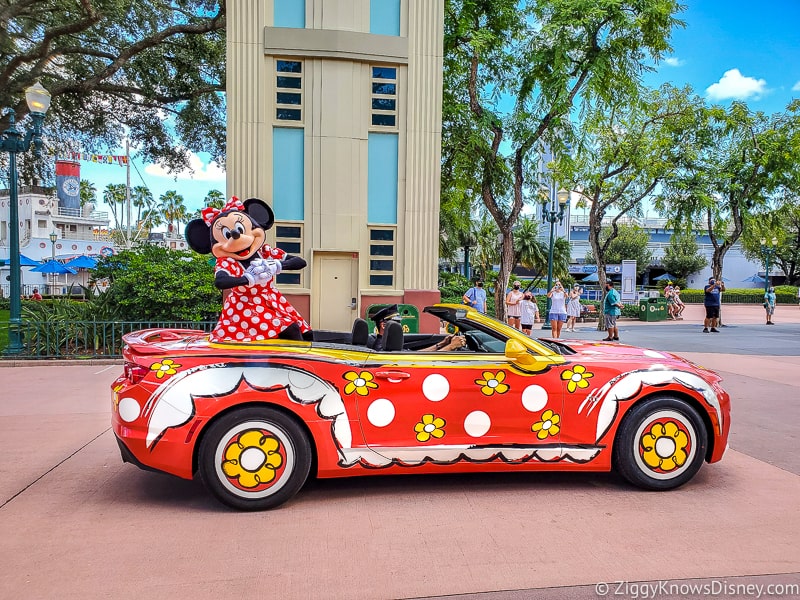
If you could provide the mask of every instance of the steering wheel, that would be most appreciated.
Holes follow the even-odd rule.
[[[464,332],[465,342],[466,340],[466,346],[461,348],[460,350],[467,350],[475,352],[482,352],[484,351],[478,339],[470,332]]]

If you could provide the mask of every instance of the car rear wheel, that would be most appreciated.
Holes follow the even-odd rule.
[[[667,490],[677,488],[691,479],[702,465],[706,453],[707,435],[702,419],[688,403],[677,398],[662,396],[646,400],[634,406],[625,416],[616,436],[613,457],[614,469],[633,485],[650,490]]]
[[[240,510],[265,510],[279,506],[294,496],[304,484],[309,474],[312,452],[308,438],[297,423],[286,415],[273,409],[252,407],[226,414],[212,425],[203,439],[199,457],[199,470],[205,485],[214,496],[224,504]]]

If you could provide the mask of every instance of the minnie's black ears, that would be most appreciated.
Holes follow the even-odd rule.
[[[203,219],[194,219],[187,224],[185,231],[185,238],[190,248],[196,252],[203,254],[210,254],[212,247],[212,242],[210,233],[210,229]]]
[[[248,198],[243,204],[248,215],[261,227],[265,230],[269,230],[274,225],[274,213],[267,203],[257,198]]]

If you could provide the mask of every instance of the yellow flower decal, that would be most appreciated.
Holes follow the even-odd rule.
[[[500,371],[495,374],[488,371],[482,372],[483,379],[476,379],[475,383],[481,386],[481,392],[485,395],[490,396],[495,393],[502,394],[509,390],[509,385],[503,383],[506,375],[504,371]]]
[[[537,434],[538,439],[543,440],[550,436],[554,436],[558,434],[560,430],[560,416],[549,409],[541,415],[540,420],[532,425],[531,430]]]
[[[585,367],[581,365],[577,365],[571,370],[567,369],[561,373],[561,380],[568,380],[567,388],[570,393],[575,392],[577,388],[586,388],[590,385],[587,379],[593,377],[593,373],[587,372]]]
[[[355,391],[359,396],[368,396],[370,387],[374,389],[379,386],[374,382],[372,373],[364,371],[360,373],[353,371],[344,374],[343,378],[349,381],[345,386],[344,390],[345,394],[351,394]]]
[[[416,433],[417,440],[420,442],[427,442],[432,437],[439,439],[445,436],[444,428],[446,421],[431,414],[425,414],[422,417],[420,422],[416,424],[414,429]]]
[[[178,368],[182,365],[174,363],[174,361],[170,359],[164,359],[163,361],[152,364],[150,368],[151,370],[156,372],[155,374],[158,379],[162,378],[166,375],[172,375],[176,373]]]
[[[222,466],[223,471],[229,478],[237,479],[240,486],[250,489],[272,481],[276,475],[276,470],[283,464],[283,458],[279,451],[280,443],[276,438],[257,430],[249,430],[240,436],[238,440],[227,448]]]
[[[642,436],[641,444],[644,451],[642,457],[645,463],[652,468],[664,471],[671,471],[683,465],[687,458],[686,447],[689,441],[687,434],[673,420],[666,423],[655,423],[650,430]]]

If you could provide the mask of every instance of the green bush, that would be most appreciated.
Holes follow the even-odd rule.
[[[760,288],[756,289],[748,288],[727,288],[723,295],[723,302],[731,304],[762,304],[764,296],[764,290]],[[775,289],[777,304],[792,304],[797,303],[797,298],[798,286],[778,286]],[[702,289],[690,289],[686,290],[681,290],[681,299],[686,303],[703,303],[704,297],[704,293]]]

